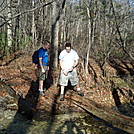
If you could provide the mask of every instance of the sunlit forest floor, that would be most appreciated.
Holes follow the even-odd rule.
[[[38,109],[44,109],[47,111],[51,111],[53,107],[51,106],[56,103],[56,108],[62,111],[64,109],[68,107],[71,109],[76,110],[76,106],[68,100],[72,98],[70,97],[75,97],[75,91],[73,90],[67,90],[65,96],[65,101],[60,103],[59,98],[59,92],[60,88],[58,84],[59,73],[60,71],[58,70],[54,71],[52,75],[49,79],[50,85],[47,91],[45,92],[46,96],[44,97],[40,96],[38,92],[38,84],[36,76],[37,72],[37,68],[36,67],[32,62],[32,57],[30,53],[28,54],[24,52],[20,51],[20,52],[14,54],[14,55],[4,58],[3,59],[0,66],[0,78],[4,79],[6,84],[7,82],[16,92],[18,94],[27,99],[29,102],[34,103],[33,105]],[[117,110],[111,89],[111,80],[115,82],[119,88],[123,88],[124,96],[121,92],[117,92],[119,93],[120,103],[125,106],[130,103],[130,99],[128,99],[127,94],[127,93],[130,89],[128,84],[121,79],[117,77],[117,70],[113,67],[108,64],[105,65],[105,71],[107,72],[107,76],[105,77],[102,76],[102,72],[98,65],[97,64],[93,59],[90,59],[90,66],[89,73],[88,77],[85,76],[85,72],[82,70],[81,63],[79,65],[77,69],[78,70],[80,86],[81,90],[83,91],[85,96],[98,103],[102,105],[103,106]],[[2,90],[0,93],[0,96],[5,96],[6,92]],[[82,110],[79,108],[77,108],[77,110]],[[133,110],[133,107],[131,107],[131,110]],[[59,106],[58,104],[60,104],[60,108]],[[127,110],[130,111],[130,109]]]

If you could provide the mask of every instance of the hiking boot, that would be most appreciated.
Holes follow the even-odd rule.
[[[64,101],[64,95],[62,93],[60,96],[60,101]]]
[[[43,91],[40,91],[40,95],[42,96],[46,96],[45,95]]]
[[[83,96],[84,96],[84,93],[79,91],[78,94],[78,95]]]
[[[64,100],[63,96],[61,99],[60,97],[60,101],[64,101]]]

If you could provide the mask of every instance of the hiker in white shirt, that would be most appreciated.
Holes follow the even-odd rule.
[[[65,45],[65,49],[60,53],[59,57],[61,70],[60,79],[61,90],[60,97],[60,101],[64,101],[64,90],[65,86],[67,86],[69,79],[72,86],[76,86],[77,88],[78,94],[82,96],[84,96],[84,95],[81,91],[80,93],[80,89],[78,83],[78,78],[77,74],[76,67],[77,66],[79,57],[76,51],[72,49],[71,48],[71,43],[66,43]]]

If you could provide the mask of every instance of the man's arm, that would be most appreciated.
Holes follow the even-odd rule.
[[[64,70],[62,60],[59,61],[60,64],[61,70]]]
[[[76,67],[78,63],[78,59],[74,61],[74,65],[68,70],[71,71]]]
[[[76,67],[78,63],[78,59],[74,61],[73,69],[74,68]]]
[[[61,69],[63,72],[63,74],[67,76],[68,74],[66,71],[68,70],[64,70],[62,60],[59,61]]]
[[[44,71],[45,73],[44,67],[43,69],[42,58],[39,58],[39,62],[43,73]]]

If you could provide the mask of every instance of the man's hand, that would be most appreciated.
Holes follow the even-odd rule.
[[[75,67],[70,67],[72,68],[68,69],[68,71],[72,71],[74,68]]]
[[[43,67],[42,69],[42,73],[45,73],[45,69]]]
[[[48,69],[49,71],[49,67],[48,65]]]
[[[68,72],[64,70],[62,70],[64,75],[68,76],[66,75],[68,75]]]

